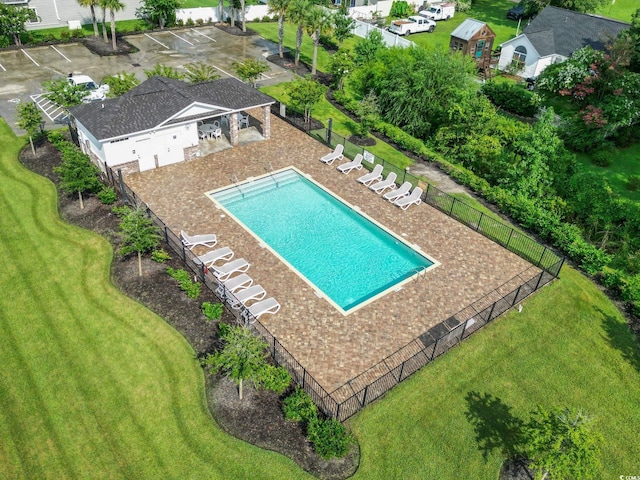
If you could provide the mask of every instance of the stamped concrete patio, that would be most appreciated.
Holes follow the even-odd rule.
[[[428,205],[422,204],[402,211],[355,181],[362,171],[345,175],[318,160],[330,149],[276,117],[271,118],[271,138],[228,149],[184,163],[175,164],[145,172],[126,175],[125,181],[175,233],[182,229],[193,234],[216,232],[219,239],[218,247],[229,246],[238,258],[243,257],[251,263],[249,274],[282,304],[282,309],[275,315],[263,315],[259,320],[330,394],[346,382],[361,374],[436,325],[520,275],[528,280],[540,271],[526,261]],[[310,286],[232,219],[216,208],[205,192],[233,183],[232,178],[241,180],[262,175],[271,167],[275,170],[294,165],[330,190],[438,261],[440,265],[415,280],[346,316],[342,314],[327,301],[318,297]],[[335,245],[335,249],[348,249],[348,245]],[[505,291],[518,287],[519,280]]]

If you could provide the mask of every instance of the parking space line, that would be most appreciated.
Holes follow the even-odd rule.
[[[27,58],[29,58],[35,65],[39,67],[40,66],[27,52],[23,49],[21,49],[21,50]]]
[[[153,41],[157,43],[167,49],[169,49],[169,47],[161,42],[157,40],[148,34],[146,32],[144,35]]]
[[[184,41],[190,45],[193,46],[194,44],[182,37],[178,35],[171,31],[168,32],[170,33],[176,37]]]
[[[212,41],[217,43],[217,42],[214,38],[207,36],[209,35],[204,34],[193,28],[190,29],[197,34],[202,36]]]
[[[5,73],[6,71],[5,67],[1,64],[0,63],[0,67]]]
[[[52,49],[53,49],[66,60],[71,63],[71,60],[67,57],[60,51],[54,46],[52,45],[50,45]]]
[[[210,65],[214,68],[218,70],[231,77],[241,81],[240,79],[226,71],[214,65]]]

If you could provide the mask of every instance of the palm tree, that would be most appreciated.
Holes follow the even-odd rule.
[[[284,25],[285,16],[287,13],[291,0],[269,0],[268,4],[269,12],[278,15],[278,27],[279,49],[279,54],[280,58],[283,58]]]
[[[112,46],[114,51],[118,50],[117,49],[116,35],[115,24],[115,12],[123,10],[126,5],[119,0],[104,0],[106,6],[110,12],[110,22],[111,30]]]
[[[102,27],[103,39],[104,43],[108,43],[108,37],[106,29],[106,14],[108,7],[108,1],[110,0],[98,0],[98,3],[102,10]]]
[[[299,65],[300,52],[303,34],[306,23],[307,12],[311,5],[311,3],[307,0],[292,0],[289,6],[287,16],[288,19],[292,24],[297,25],[296,38],[295,67]]]
[[[98,37],[99,35],[96,15],[95,10],[95,6],[98,5],[98,0],[77,0],[80,5],[84,7],[89,7],[90,9],[92,20],[94,31],[94,37]]]
[[[332,27],[332,19],[320,6],[315,5],[310,9],[308,10],[305,23],[305,29],[312,39],[314,45],[312,65],[311,75],[316,75],[317,53],[321,35],[325,34],[331,31]]]

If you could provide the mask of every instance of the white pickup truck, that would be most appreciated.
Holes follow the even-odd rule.
[[[419,15],[423,16],[429,19],[434,21],[441,20],[448,20],[454,17],[455,13],[455,3],[434,3],[427,9],[419,12]]]
[[[104,85],[99,85],[86,75],[79,75],[69,74],[67,78],[70,85],[82,87],[88,92],[82,99],[83,103],[88,103],[94,101],[104,100],[107,96],[107,94],[110,90],[109,85],[103,84]]]
[[[427,32],[431,33],[435,30],[436,22],[422,16],[416,15],[418,16],[411,16],[407,19],[397,20],[392,22],[389,28],[389,31],[398,35],[409,35],[413,33]]]

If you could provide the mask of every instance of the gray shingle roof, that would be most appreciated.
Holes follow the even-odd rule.
[[[466,18],[451,34],[451,36],[460,39],[467,41],[471,39],[474,35],[486,25],[486,23],[472,18]]]
[[[168,120],[190,106],[196,104],[207,107],[210,113],[202,116],[211,116],[217,113],[234,112],[275,103],[274,99],[266,95],[234,78],[228,78],[193,84],[157,76],[149,79],[120,97],[76,106],[69,109],[71,114],[81,123],[99,140],[122,136],[155,128],[165,123],[175,123]]]
[[[610,37],[615,38],[622,31],[629,28],[629,24],[615,20],[589,14],[585,14],[555,7],[547,6],[537,15],[523,31],[540,56],[547,56],[555,53],[569,58],[572,53],[586,46],[590,46],[595,49],[602,50]]]

